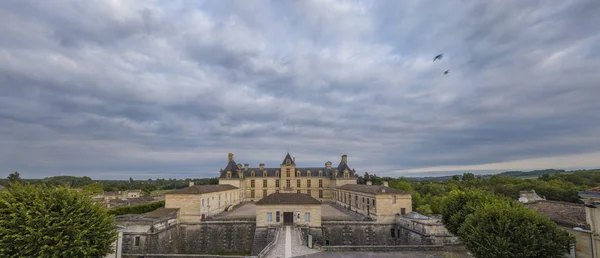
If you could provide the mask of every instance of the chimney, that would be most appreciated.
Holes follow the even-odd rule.
[[[233,153],[229,153],[228,156],[228,162],[229,162],[233,161],[234,155]]]
[[[249,164],[247,163],[245,164],[244,165],[244,170],[248,170],[249,166]]]
[[[293,162],[295,165],[295,157],[293,157]]]
[[[189,182],[189,187],[191,187],[195,185],[196,184],[192,181]]]
[[[265,164],[261,163],[259,165],[260,170],[263,170],[264,169],[264,165]]]
[[[383,184],[382,185],[386,187],[388,187],[388,181],[383,181]]]
[[[372,180],[371,182],[370,180],[365,183],[368,185],[372,185]]]
[[[347,155],[345,154],[343,155],[342,156],[342,160],[344,164],[347,164]]]

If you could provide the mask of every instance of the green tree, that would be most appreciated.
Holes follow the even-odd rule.
[[[462,180],[465,181],[470,181],[475,179],[475,177],[473,173],[464,173],[462,177]]]
[[[454,190],[443,200],[441,209],[442,221],[450,233],[457,235],[459,230],[467,216],[475,211],[476,207],[482,204],[495,200],[497,197],[490,194],[475,190],[469,190],[465,192],[462,191]]]
[[[88,193],[93,195],[94,194],[99,194],[104,192],[103,186],[101,183],[97,182],[96,182],[89,185],[83,187],[84,190]]]
[[[20,176],[19,172],[15,171],[14,173],[9,174],[9,176],[7,178],[10,184],[11,183],[21,183],[22,180]]]
[[[424,215],[429,216],[433,214],[432,210],[429,204],[425,204],[425,205],[418,206],[415,210],[415,211]]]
[[[468,249],[475,257],[500,258],[522,257],[527,258],[543,257],[554,258],[563,257],[568,251],[573,239],[567,232],[558,228],[555,223],[518,203],[513,201],[497,200],[479,206],[473,214],[468,215],[458,234]]]
[[[9,190],[0,192],[0,257],[103,257],[112,250],[112,244],[117,238],[116,227],[113,216],[108,214],[99,204],[93,203],[87,195],[75,192],[70,188],[63,186],[47,186],[43,184],[31,185],[12,184]]]
[[[459,179],[460,179],[458,175],[453,175],[452,178],[453,181],[459,181]]]

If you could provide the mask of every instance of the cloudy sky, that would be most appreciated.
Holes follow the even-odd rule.
[[[96,179],[213,177],[226,164],[228,151],[235,153],[236,162],[277,167],[289,150],[300,166],[320,166],[329,160],[337,164],[342,154],[348,154],[349,163],[361,174],[365,171],[382,175],[434,175],[446,171],[600,167],[600,1],[593,0],[487,1],[466,0],[456,1],[332,1],[246,1],[46,0],[0,0],[0,177],[18,170],[24,178],[39,178],[55,175],[86,175]],[[434,55],[444,53],[443,59],[432,63]]]

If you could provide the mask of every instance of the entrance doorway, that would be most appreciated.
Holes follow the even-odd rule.
[[[293,225],[293,221],[294,215],[293,217],[293,212],[285,212],[283,213],[284,221],[284,225]]]

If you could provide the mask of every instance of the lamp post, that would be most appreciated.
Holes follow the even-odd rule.
[[[593,232],[591,230],[587,230],[580,227],[576,227],[572,229],[579,232],[588,233],[590,234],[590,239],[591,257],[593,258],[595,257],[593,245]]]

